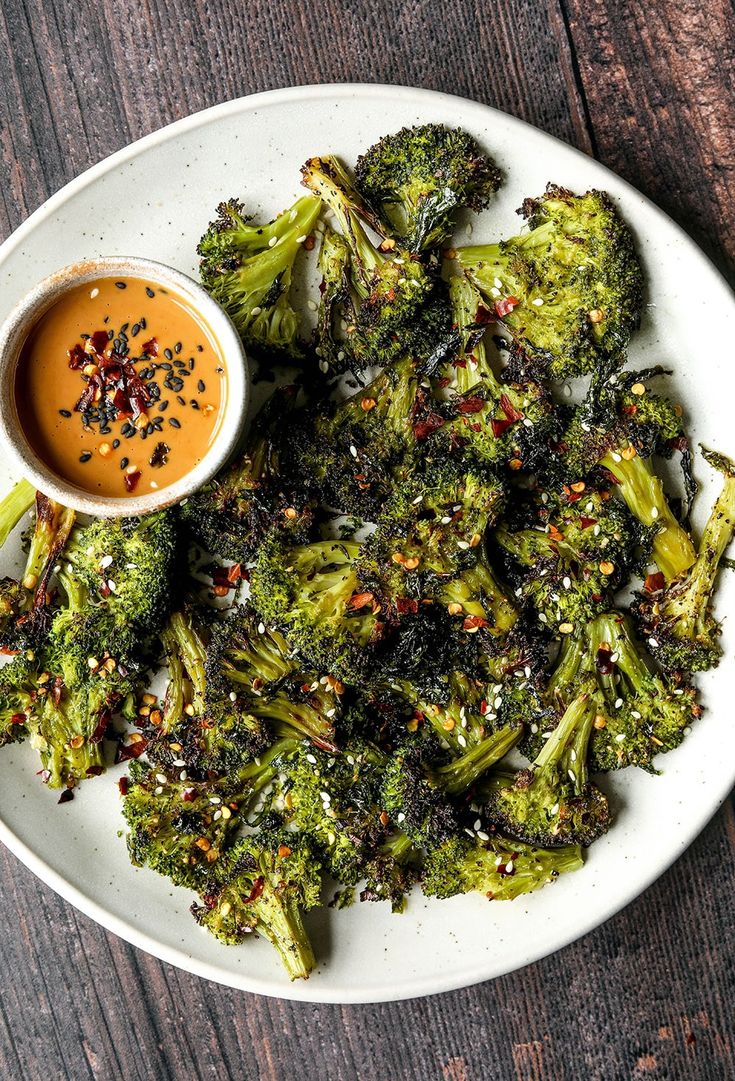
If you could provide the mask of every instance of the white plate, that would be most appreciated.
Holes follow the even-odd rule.
[[[187,910],[192,897],[147,870],[133,870],[126,857],[117,784],[120,767],[85,785],[72,803],[61,806],[35,775],[36,759],[28,746],[0,751],[0,838],[40,878],[101,925],[160,958],[212,980],[251,991],[301,1000],[347,1002],[390,1000],[444,991],[498,976],[545,956],[596,927],[640,893],[687,847],[725,798],[735,779],[735,726],[732,722],[733,635],[727,626],[721,667],[701,681],[707,712],[680,749],[659,761],[664,771],[659,778],[631,769],[609,779],[617,823],[592,849],[584,869],[531,896],[507,904],[470,896],[439,902],[412,898],[405,916],[393,916],[383,904],[360,904],[340,913],[324,910],[309,919],[320,964],[309,981],[290,984],[268,943],[254,940],[239,948],[225,948],[196,926]],[[299,165],[314,153],[335,152],[350,162],[376,138],[405,124],[434,121],[463,126],[475,135],[503,169],[506,181],[492,208],[473,224],[475,239],[509,235],[521,224],[514,212],[524,196],[540,194],[549,179],[579,191],[595,185],[611,192],[636,233],[648,274],[651,304],[630,353],[632,364],[664,363],[674,368],[673,390],[688,405],[692,437],[735,455],[731,342],[735,337],[735,301],[724,281],[692,241],[640,193],[587,157],[518,120],[478,104],[432,92],[396,87],[343,85],[287,89],[230,102],[181,121],[132,145],[75,179],[31,216],[0,249],[0,318],[39,278],[74,260],[109,254],[147,255],[194,273],[196,243],[219,200],[237,193],[256,214],[272,215],[299,195]],[[696,473],[704,483],[695,518],[699,527],[718,486],[701,460]],[[735,600],[735,578],[725,574],[718,609],[726,613]]]

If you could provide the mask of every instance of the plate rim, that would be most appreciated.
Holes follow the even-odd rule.
[[[646,873],[638,876],[632,889],[596,911],[592,918],[583,919],[550,950],[542,947],[521,955],[517,963],[494,966],[486,961],[461,975],[414,977],[378,990],[330,990],[327,973],[286,986],[249,973],[241,973],[190,957],[184,948],[168,946],[113,914],[54,869],[0,819],[0,840],[32,873],[83,914],[108,931],[153,956],[197,976],[234,989],[292,1001],[344,1004],[374,1003],[407,1000],[469,987],[511,973],[553,954],[595,930],[639,897],[678,860],[720,809],[735,784],[735,764],[730,779],[708,804],[705,811],[680,830],[676,845]],[[669,232],[673,232],[706,267],[722,289],[725,300],[735,307],[735,293],[724,275],[686,230],[634,185],[587,153],[517,116],[473,99],[425,88],[386,83],[332,82],[285,87],[241,96],[201,109],[160,127],[103,158],[67,182],[33,211],[0,245],[0,266],[34,228],[89,185],[152,147],[228,115],[266,105],[319,98],[399,97],[443,102],[455,109],[467,108],[489,113],[523,133],[529,131],[562,146],[566,152],[585,160],[639,200]]]

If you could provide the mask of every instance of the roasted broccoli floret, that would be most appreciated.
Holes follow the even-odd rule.
[[[28,733],[28,719],[33,710],[39,688],[38,679],[39,672],[34,662],[34,653],[22,652],[11,661],[0,668],[0,746],[23,739]]]
[[[438,285],[423,265],[393,240],[381,235],[381,225],[360,199],[343,167],[335,157],[311,158],[302,168],[303,184],[320,197],[333,212],[349,248],[349,274],[350,299],[346,311],[355,318],[347,327],[350,355],[361,357],[363,365],[384,365],[401,355],[415,357],[425,352],[428,338],[423,324],[425,317],[434,332],[444,324],[448,333],[449,322]],[[364,227],[364,220],[378,233],[382,241],[375,247]],[[436,344],[436,335],[430,347]]]
[[[529,844],[553,848],[569,844],[589,845],[608,829],[610,816],[607,799],[588,779],[587,755],[595,714],[592,684],[586,681],[581,686],[529,769],[520,770],[509,783],[504,777],[498,785],[491,785],[484,811],[493,826]]]
[[[555,880],[560,874],[580,869],[583,864],[581,849],[576,844],[550,848],[538,848],[500,836],[484,834],[485,839],[455,836],[432,848],[426,853],[422,878],[422,890],[427,895],[442,899],[469,892],[481,892],[491,900],[508,900],[541,887]]]
[[[229,839],[233,837],[259,792],[276,778],[281,758],[288,755],[295,745],[290,741],[281,741],[273,745],[261,758],[223,776],[198,780],[180,777],[181,766],[167,767],[158,761],[152,767],[140,760],[132,762],[122,811],[129,829],[127,843],[131,861],[138,866],[147,866],[170,879],[175,884],[203,892],[212,874],[214,864],[220,858]]]
[[[305,478],[306,484],[320,494],[322,503],[337,510],[372,518],[378,514],[394,483],[401,481],[410,471],[419,422],[416,418],[420,400],[419,378],[413,361],[407,358],[388,366],[364,389],[340,403],[324,401],[294,422],[288,440],[288,467],[291,474]]]
[[[496,376],[486,350],[487,313],[474,286],[464,275],[455,275],[450,280],[449,287],[455,330],[452,348],[448,349],[449,361],[438,368],[439,380],[434,384],[438,393],[448,385],[457,392],[442,398],[427,446],[432,450],[437,443],[447,453],[480,460],[496,467],[507,467],[513,474],[522,468],[530,470],[549,453],[549,445],[558,435],[558,417],[548,393],[541,384],[529,378],[518,381]]]
[[[340,754],[332,756],[304,744],[284,763],[280,780],[281,814],[301,835],[305,835],[322,855],[328,872],[343,885],[354,885],[363,875],[365,866],[386,834],[387,816],[381,820],[380,785],[386,757],[378,748],[364,741],[354,741],[346,746]]]
[[[522,728],[509,726],[483,737],[480,741],[447,762],[427,762],[424,749],[419,740],[409,742],[395,752],[386,765],[381,790],[381,802],[385,811],[415,845],[423,847],[445,839],[459,829],[459,823],[450,799],[471,787],[479,777],[503,758],[518,741],[522,733]]]
[[[642,646],[633,636],[629,621],[623,614],[614,610],[606,610],[565,639],[547,690],[548,704],[562,710],[575,698],[580,683],[591,677],[595,685],[591,698],[594,720],[589,746],[589,764],[592,771],[612,770],[632,765],[651,770],[654,755],[673,749],[680,744],[689,726],[701,711],[697,703],[694,689],[682,682],[667,682],[655,671]],[[539,749],[545,734],[541,725],[541,732],[532,733],[526,749],[532,754]]]
[[[577,482],[572,490],[568,485],[560,492],[547,492],[529,508],[527,527],[514,530],[502,525],[493,532],[494,539],[510,558],[515,595],[531,605],[540,623],[549,630],[566,632],[584,623],[602,608],[613,592],[625,582],[629,568],[634,561],[637,532],[627,511],[619,501],[611,499],[609,490]]]
[[[266,628],[253,613],[240,608],[214,628],[208,650],[206,671],[212,695],[236,694],[239,706],[268,725],[276,734],[306,737],[325,750],[335,750],[335,720],[341,714],[341,697],[345,686],[331,674],[322,675],[299,660],[278,631]]]
[[[692,566],[668,585],[653,576],[647,580],[647,591],[639,596],[636,611],[637,620],[657,661],[667,670],[690,672],[705,671],[717,665],[722,652],[719,640],[721,625],[712,613],[712,599],[720,563],[735,530],[735,465],[723,456],[704,450],[705,459],[724,475],[724,483],[703,531],[695,561]]]
[[[244,563],[252,558],[266,532],[272,529],[286,531],[297,540],[305,539],[313,518],[308,495],[296,479],[297,475],[282,468],[284,434],[296,402],[296,387],[280,387],[269,400],[253,422],[244,451],[211,481],[187,500],[181,510],[184,520],[200,545],[208,552],[236,562]]]
[[[340,374],[354,365],[346,331],[342,331],[341,324],[354,325],[354,315],[350,287],[350,247],[344,236],[326,226],[323,234],[319,255],[319,270],[321,274],[320,296],[315,333],[316,351],[322,370],[332,375]]]
[[[603,358],[621,362],[631,334],[638,326],[643,303],[643,275],[631,233],[605,192],[592,190],[580,196],[550,183],[543,197],[525,200],[521,209],[531,231],[493,245],[460,248],[456,253],[460,265],[471,277],[504,330],[525,351],[533,366],[558,380],[593,372]]]
[[[585,403],[577,409],[561,441],[563,460],[572,484],[581,481],[593,467],[601,465],[616,485],[617,492],[640,523],[652,532],[652,556],[668,581],[679,576],[694,562],[695,552],[689,535],[675,517],[665,495],[662,482],[652,469],[650,459],[653,454],[668,455],[685,444],[681,420],[681,410],[667,399],[648,390],[643,380],[649,375],[660,375],[660,368],[649,372],[631,373],[617,376],[614,383],[600,378],[593,380]]]
[[[303,355],[298,339],[299,320],[290,300],[290,289],[294,262],[306,238],[314,227],[321,209],[319,200],[305,195],[266,226],[254,226],[245,214],[242,204],[234,199],[219,205],[217,219],[210,224],[198,247],[201,280],[207,290],[227,312],[247,347],[292,358]]]
[[[468,133],[458,128],[447,128],[439,124],[428,124],[402,130],[382,138],[357,159],[356,182],[361,195],[404,246],[411,252],[421,252],[441,244],[451,235],[458,210],[465,208],[476,211],[484,209],[500,184],[501,177],[497,168]]]
[[[321,671],[360,683],[370,653],[368,647],[379,637],[382,625],[374,598],[361,591],[354,568],[361,546],[355,541],[321,541],[303,545],[287,546],[270,537],[260,548],[251,575],[251,600],[265,625],[281,629],[294,649]]]
[[[392,913],[400,913],[405,910],[407,897],[418,876],[419,870],[419,854],[404,832],[398,831],[389,836],[387,840],[380,844],[362,869],[365,885],[360,894],[360,901],[375,901],[390,900]]]
[[[240,944],[253,932],[262,935],[275,947],[291,979],[307,978],[315,965],[313,952],[303,921],[303,913],[320,903],[321,871],[317,857],[305,839],[291,833],[263,831],[257,834],[239,839],[223,856],[203,897],[203,905],[192,905],[192,912],[198,922],[226,944]]]

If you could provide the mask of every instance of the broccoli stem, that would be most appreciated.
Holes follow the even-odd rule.
[[[441,600],[444,605],[460,604],[465,614],[489,622],[491,633],[496,636],[504,635],[512,628],[517,619],[517,610],[496,581],[492,572],[487,565],[479,563],[476,567],[463,571],[462,577],[445,583],[441,592]]]
[[[257,931],[265,937],[276,949],[291,979],[308,978],[316,963],[312,947],[305,929],[301,910],[298,904],[274,890],[266,888],[254,904],[254,909],[257,914]],[[264,873],[268,874],[268,869],[264,867]]]
[[[569,771],[576,795],[581,795],[587,780],[587,750],[592,730],[594,710],[590,708],[590,695],[585,689],[569,705],[532,765],[533,772],[540,772],[550,768],[560,768],[570,763]]]
[[[695,561],[684,582],[670,590],[666,603],[666,615],[677,637],[684,638],[708,637],[707,615],[721,559],[733,536],[735,529],[735,468],[724,458],[711,452],[703,452],[706,460],[725,474],[723,487],[713,507],[703,531]]]
[[[691,539],[673,515],[666,498],[660,478],[654,475],[647,460],[636,454],[631,458],[625,459],[619,451],[609,451],[599,462],[616,478],[619,492],[633,515],[646,527],[658,527],[653,542],[653,558],[668,582],[672,581],[685,571],[695,562],[696,555]]]
[[[186,675],[192,685],[193,692],[191,703],[195,716],[202,716],[205,711],[206,678],[205,674],[206,650],[199,636],[193,628],[190,618],[182,612],[175,612],[170,618],[168,625],[161,634],[161,639],[167,654],[171,678],[166,697],[166,717],[175,720],[181,717],[186,705],[186,695],[183,684]]]
[[[518,741],[522,733],[522,727],[506,726],[487,737],[448,764],[435,768],[432,772],[443,791],[449,795],[457,795],[469,788],[482,774],[503,758]]]
[[[76,516],[74,511],[59,504],[40,493],[36,493],[36,521],[29,548],[23,579],[24,588],[29,591],[44,588],[53,568],[53,563],[66,544],[74,524]]]
[[[36,492],[34,487],[27,480],[23,479],[16,483],[13,487],[0,501],[0,548],[6,543],[9,535],[26,512],[30,510],[34,503]]]

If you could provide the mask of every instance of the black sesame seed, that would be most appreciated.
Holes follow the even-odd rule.
[[[192,356],[192,358],[189,358],[188,363],[189,370],[193,371],[195,366],[195,360]]]
[[[171,371],[172,369],[172,365],[171,363],[167,363],[163,362],[165,363],[160,363],[158,366],[162,369],[166,371]]]
[[[113,449],[118,449],[120,445],[120,440],[117,438],[113,440],[112,445]]]
[[[140,433],[140,439],[144,441],[147,437],[147,432],[145,429],[141,429],[139,435]]]
[[[185,368],[186,366],[184,362],[180,360],[176,359],[178,360],[174,360],[174,367],[177,368]]]
[[[141,328],[139,323],[135,323],[131,329],[131,333],[132,337],[136,337],[140,331]]]
[[[64,409],[60,409],[59,411],[60,415],[66,418],[71,418],[72,414],[69,410]]]
[[[125,282],[117,281],[116,283],[115,281],[115,286],[119,289],[124,289],[127,287]]]
[[[204,347],[202,345],[198,345],[197,348],[198,352],[200,352],[200,353],[204,351]]]
[[[119,332],[121,336],[124,336],[125,332],[127,331],[129,326],[129,322],[125,322],[121,327]]]
[[[110,318],[109,315],[104,317],[103,323],[106,325],[109,321]]]
[[[206,388],[205,382],[204,381],[200,379],[197,384],[198,390],[201,393],[205,392]]]
[[[147,435],[150,435],[154,433],[155,427],[153,423],[149,422],[146,426],[145,430]]]
[[[141,317],[139,321],[139,324],[142,330],[147,328],[147,322],[145,318]]]
[[[182,348],[182,344],[180,341],[175,344],[174,349],[175,353],[178,354],[181,352]]]
[[[100,434],[110,434],[111,430],[110,426],[105,425],[100,427]]]
[[[167,398],[158,404],[158,412],[164,412],[168,408],[169,402]]]
[[[190,403],[191,407],[198,411],[199,408],[199,404],[197,400],[195,399],[191,399]]]
[[[172,350],[168,348],[164,350],[164,352],[165,357],[169,360],[173,360],[173,355]]]
[[[83,451],[79,458],[80,463],[85,463],[92,459],[92,453],[88,451]]]
[[[153,289],[149,288],[151,287],[146,287],[146,293],[148,297],[153,298],[155,294]]]
[[[176,399],[179,404],[183,406],[187,405],[185,400],[182,396],[178,395],[177,395]]]
[[[108,330],[107,335],[108,341],[112,341],[115,337],[114,332],[113,330]]]
[[[181,424],[178,419],[174,417],[170,417],[169,422],[170,426],[176,429],[181,429]]]
[[[127,457],[123,457],[120,461],[120,466],[121,470],[123,470],[127,467],[129,463],[129,459]]]

